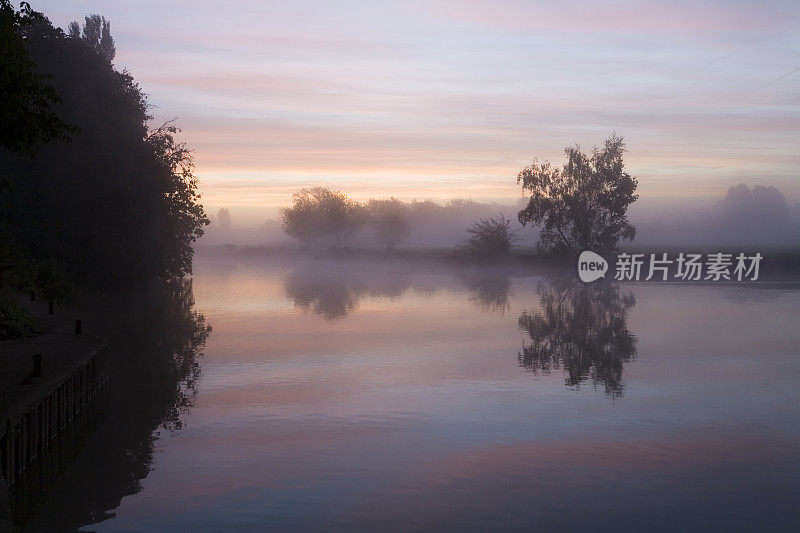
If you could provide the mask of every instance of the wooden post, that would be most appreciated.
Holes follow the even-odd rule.
[[[42,359],[42,354],[35,354],[32,356],[33,362],[33,370],[32,377],[38,377],[42,376],[43,372]]]
[[[53,315],[54,313],[54,302],[53,300],[49,300],[48,303],[48,314]]]
[[[30,293],[30,301],[32,301],[32,302],[36,300],[36,295],[35,290],[31,290]]]
[[[75,324],[75,334],[79,334],[78,335],[82,334],[82,320],[78,319],[76,319]]]

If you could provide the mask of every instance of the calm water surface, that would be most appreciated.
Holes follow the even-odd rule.
[[[255,259],[240,261],[199,257],[193,284],[195,307],[213,327],[191,383],[192,394],[168,429],[161,428],[134,474],[120,494],[75,520],[96,531],[182,531],[364,529],[591,529],[798,530],[800,524],[800,292],[793,285],[579,285],[515,272],[465,270],[454,273],[431,267],[339,262],[296,266]],[[62,508],[88,507],[80,490],[109,475],[100,470],[69,474],[33,523],[38,528]],[[103,428],[87,453],[104,456],[108,472],[136,455],[135,450],[115,457],[95,451],[104,445]]]

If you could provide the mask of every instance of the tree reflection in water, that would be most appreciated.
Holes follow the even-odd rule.
[[[625,389],[622,379],[623,365],[635,357],[637,352],[637,339],[627,328],[627,311],[635,305],[635,299],[630,292],[621,295],[619,286],[602,280],[589,284],[572,279],[539,284],[537,289],[541,309],[523,312],[519,318],[519,327],[527,332],[531,340],[530,346],[523,343],[523,350],[518,355],[519,366],[536,373],[548,373],[553,369],[563,368],[566,375],[565,384],[576,387],[590,378],[595,388],[602,385],[610,398],[621,397]]]
[[[183,427],[182,415],[192,406],[196,395],[200,368],[197,358],[211,329],[202,315],[192,309],[193,301],[191,280],[182,280],[139,294],[117,300],[113,306],[97,303],[95,307],[110,310],[105,315],[86,322],[97,324],[97,331],[107,332],[111,353],[111,374],[104,405],[95,429],[73,463],[68,468],[24,529],[33,531],[68,530],[100,522],[112,517],[122,498],[141,491],[141,482],[151,471],[155,445],[161,431],[177,431]]]
[[[327,265],[326,267],[318,266],[307,266],[298,268],[288,275],[284,283],[284,290],[287,297],[293,300],[295,306],[321,315],[328,320],[342,319],[357,308],[361,299],[366,296],[387,298],[395,301],[406,291],[412,279],[408,272],[394,268],[368,268],[364,266],[346,265]]]
[[[412,286],[413,270],[399,266],[381,265],[328,265],[308,265],[293,270],[284,280],[284,290],[286,297],[292,300],[297,307],[321,315],[329,321],[344,318],[357,309],[361,300],[366,297],[398,299]],[[457,273],[456,277],[468,290],[471,300],[483,311],[504,313],[509,309],[511,282],[509,273],[501,269],[488,268]],[[416,291],[431,292],[443,287],[448,287],[448,281],[436,286],[415,286]]]
[[[504,315],[510,306],[510,298],[511,282],[509,273],[501,269],[488,269],[466,273],[460,277],[470,293],[470,298],[481,311],[494,312]]]
[[[294,301],[295,306],[312,311],[323,316],[329,320],[343,318],[358,307],[359,296],[357,291],[350,284],[346,278],[340,275],[315,275],[309,271],[299,270],[289,275],[285,281],[284,288],[286,295]]]

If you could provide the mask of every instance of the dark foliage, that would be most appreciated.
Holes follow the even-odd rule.
[[[581,250],[585,249],[608,250],[615,249],[620,239],[631,240],[635,237],[635,229],[627,220],[627,208],[639,197],[635,193],[638,181],[625,171],[623,160],[625,146],[622,138],[613,133],[605,142],[603,149],[595,147],[590,155],[584,154],[578,146],[566,148],[567,162],[562,168],[552,167],[549,161],[539,163],[535,158],[532,164],[518,173],[517,182],[531,194],[528,205],[517,214],[521,224],[533,223],[541,226],[539,241],[540,248],[551,250]]]
[[[62,117],[81,129],[72,142],[43,145],[32,160],[0,150],[0,167],[14,189],[0,197],[0,247],[18,258],[11,267],[0,263],[11,273],[34,270],[28,277],[41,284],[63,280],[80,287],[113,288],[154,278],[177,278],[191,272],[192,244],[203,232],[202,227],[209,222],[199,202],[190,149],[174,140],[178,129],[170,122],[150,131],[146,97],[129,73],[116,71],[110,62],[114,52],[107,21],[94,16],[88,18],[81,37],[68,37],[42,17],[33,18],[24,30],[24,48],[41,71],[52,74],[52,86],[63,100]]]
[[[0,0],[0,148],[29,157],[33,156],[40,145],[56,140],[69,140],[78,130],[63,120],[54,110],[63,101],[51,83],[53,76],[39,68],[29,55],[24,38],[34,24],[42,24],[46,20],[42,14],[32,10],[29,4],[22,2],[20,10],[16,11],[8,0]]]
[[[85,17],[85,23],[82,31],[77,22],[73,21],[68,27],[68,34],[70,38],[81,39],[95,50],[98,55],[104,58],[111,64],[115,56],[116,50],[113,38],[110,32],[110,22],[99,15],[95,14]]]

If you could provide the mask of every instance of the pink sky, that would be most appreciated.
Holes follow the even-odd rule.
[[[792,200],[800,200],[800,99],[800,5],[795,2],[685,2],[559,3],[501,2],[297,2],[263,3],[59,1],[33,3],[59,27],[93,12],[109,18],[117,46],[116,68],[128,68],[149,95],[156,119],[177,117],[184,140],[194,147],[205,202],[210,211],[226,205],[233,214],[263,220],[291,201],[291,193],[300,187],[325,183],[360,198],[396,196],[405,199],[469,198],[512,203],[520,196],[514,177],[535,156],[561,162],[563,147],[577,143],[588,149],[614,131],[626,137],[628,170],[639,178],[641,196],[719,196],[733,183],[776,185]]]

